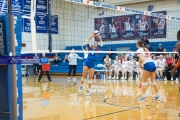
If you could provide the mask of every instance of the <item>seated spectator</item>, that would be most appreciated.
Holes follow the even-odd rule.
[[[54,66],[58,66],[58,63],[62,61],[61,60],[58,54],[56,53],[55,52],[54,61]]]
[[[156,52],[163,52],[163,49],[162,44],[159,44],[157,50],[156,48]],[[160,54],[161,53],[157,53],[156,56],[159,56]]]
[[[114,53],[106,53],[108,54],[105,54],[109,56],[109,58],[113,59],[113,57]],[[110,48],[109,46],[108,51],[113,51],[111,47]],[[102,60],[103,61],[106,57],[105,55]]]
[[[151,44],[146,44],[146,48],[151,52],[153,52],[153,48],[149,45]]]
[[[165,69],[165,76],[164,80],[167,80],[168,72],[172,70],[173,69],[175,64],[175,60],[172,55],[173,54],[169,54],[169,55],[166,61],[166,65],[167,65]],[[170,79],[173,80],[173,78]]]
[[[64,58],[64,61],[62,62],[68,62],[68,54],[66,54]]]
[[[163,73],[165,69],[166,61],[163,56],[164,55],[160,55],[159,59],[157,61],[157,67],[156,72],[157,76],[157,80],[162,80],[163,76]]]
[[[126,52],[125,57],[127,57],[128,60],[131,56],[135,56],[134,55],[133,53],[127,53]],[[129,48],[127,51],[127,52],[131,52]]]
[[[105,57],[104,61],[106,73],[106,79],[108,79],[108,74],[111,67],[111,58],[109,58],[109,55],[106,55],[106,59]]]
[[[145,37],[142,39],[140,39],[144,42],[145,46],[146,44],[150,44],[149,40]]]

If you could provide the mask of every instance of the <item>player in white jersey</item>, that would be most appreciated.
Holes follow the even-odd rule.
[[[113,19],[112,17],[111,22],[109,25],[109,29],[110,33],[116,33],[115,22],[114,21],[114,17]]]
[[[106,59],[105,57],[104,61],[106,73],[106,77],[108,80],[108,75],[110,71],[111,65],[111,58],[109,58],[109,55],[106,55]]]
[[[158,60],[157,61],[157,67],[156,72],[157,76],[157,80],[162,80],[164,69],[165,71],[166,61],[163,57],[163,55],[160,55]]]
[[[117,79],[118,81],[119,77],[118,78],[119,74],[119,70],[121,63],[118,57],[118,54],[115,59],[113,64],[114,66],[112,69],[111,67],[109,79],[111,79],[112,72],[114,71],[114,75],[112,79]]]
[[[127,71],[129,72],[129,78],[127,79],[132,80],[133,80],[133,75],[134,67],[133,69],[134,65],[133,66],[134,62],[133,60],[134,60],[133,56],[131,56],[129,62],[129,66],[128,64],[129,68]]]
[[[99,30],[100,33],[105,33],[105,22],[103,18],[101,21],[101,24]]]
[[[138,97],[138,101],[145,101],[146,99],[146,89],[148,84],[147,81],[149,76],[151,81],[151,82],[154,88],[156,94],[153,96],[153,100],[157,100],[156,101],[160,99],[160,96],[158,92],[159,92],[158,89],[158,88],[155,77],[156,77],[156,72],[155,74],[156,68],[156,67],[151,57],[148,49],[146,47],[145,49],[144,42],[140,40],[141,41],[136,42],[138,43],[136,44],[138,49],[137,52],[139,59],[140,66],[144,67],[143,68],[142,75],[142,95],[139,99]]]
[[[120,79],[125,80],[127,79],[127,73],[129,69],[129,60],[128,62],[127,57],[125,57],[122,61],[122,66],[121,64],[122,72],[122,78]]]

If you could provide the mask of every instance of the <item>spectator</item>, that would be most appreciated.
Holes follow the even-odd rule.
[[[112,58],[114,54],[115,53],[107,53],[106,55],[110,56],[109,57],[109,58],[113,59]],[[111,47],[110,48],[109,46],[108,51],[113,51]],[[104,60],[106,57],[105,55],[101,61],[105,61]]]
[[[153,52],[153,48],[149,45],[151,44],[146,44],[146,48],[151,52]]]
[[[142,39],[141,39],[144,43],[144,45],[149,44],[150,44],[149,40],[145,37]]]
[[[134,54],[132,53],[129,53],[125,54],[125,58],[126,56],[128,60],[131,56],[134,56]],[[129,48],[127,51],[127,52],[131,52]]]
[[[34,74],[37,75],[38,74],[40,69],[39,66],[39,57],[36,52],[34,57],[33,55],[34,65]]]
[[[58,63],[62,61],[61,60],[58,54],[56,53],[55,52],[54,61],[54,66],[58,66]]]
[[[66,54],[64,58],[64,61],[62,62],[68,62],[68,54]]]
[[[164,80],[167,80],[168,72],[174,68],[175,60],[172,55],[173,54],[169,54],[167,59],[166,62],[167,65],[165,69],[165,76]],[[170,79],[173,80],[173,78]]]
[[[41,70],[38,80],[39,83],[42,77],[43,72],[42,69],[42,64],[49,64],[49,59],[45,57],[45,53],[43,53],[42,56],[44,56],[40,59],[40,63],[41,67],[40,65]],[[50,82],[52,81],[50,76],[49,71],[45,71],[48,79]]]
[[[156,48],[156,52],[163,52],[163,49],[162,44],[159,44],[157,50]],[[156,56],[159,56],[160,54],[161,53],[157,53]]]

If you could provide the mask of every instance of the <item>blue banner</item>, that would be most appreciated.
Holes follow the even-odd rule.
[[[24,0],[23,5],[23,10],[26,11],[30,11],[31,9],[31,0]]]
[[[23,8],[22,0],[12,0],[12,10],[19,11],[21,11]]]
[[[48,14],[36,14],[36,32],[39,33],[47,33],[48,25],[48,19],[46,18],[48,18],[47,15]]]
[[[52,34],[58,34],[58,15],[52,15],[51,18],[51,26]]]
[[[47,13],[47,5],[48,7],[47,2],[48,0],[36,0],[36,13]]]
[[[23,18],[23,28],[24,32],[31,32],[31,20],[27,18]],[[25,17],[26,16],[30,16],[30,12],[24,12]]]

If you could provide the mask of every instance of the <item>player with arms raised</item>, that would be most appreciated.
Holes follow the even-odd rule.
[[[99,31],[96,30],[87,40],[85,43],[87,48],[88,48],[89,52],[88,51],[88,56],[84,63],[83,69],[83,73],[81,81],[81,86],[80,84],[79,92],[82,92],[83,86],[83,84],[86,78],[88,72],[89,70],[89,75],[88,86],[87,90],[86,95],[90,95],[90,89],[92,84],[92,80],[94,75],[95,62],[97,61],[98,54],[94,51],[98,51],[102,49],[101,48],[103,45],[102,39],[101,39]],[[89,41],[94,37],[95,37],[99,38],[100,42],[100,46],[98,48],[98,44],[95,40],[93,46],[94,47],[90,47],[89,43],[88,45]]]
[[[139,57],[139,61],[140,65],[141,66],[143,67],[142,76],[142,95],[139,99],[138,97],[138,101],[145,101],[146,99],[146,92],[147,86],[148,82],[147,84],[148,77],[150,77],[152,84],[155,90],[155,94],[156,93],[153,98],[153,100],[157,101],[158,100],[160,99],[160,96],[158,92],[158,87],[156,81],[155,82],[156,75],[155,70],[156,72],[156,67],[153,61],[147,48],[144,47],[144,42],[140,40],[141,41],[138,41],[136,45],[137,45],[138,50],[137,51],[137,56]]]

